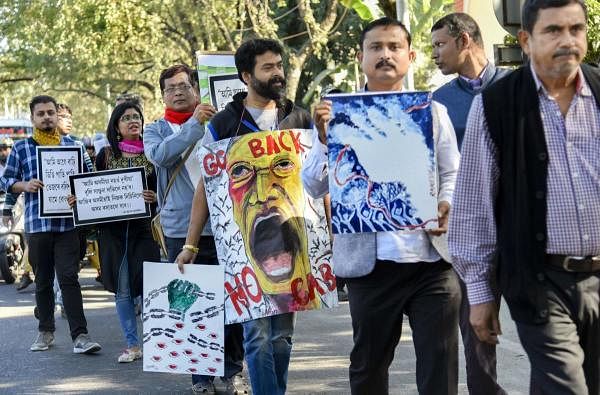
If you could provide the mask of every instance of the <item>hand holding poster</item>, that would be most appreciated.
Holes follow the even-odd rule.
[[[83,171],[82,164],[82,149],[78,146],[37,146],[36,149],[38,178],[45,186],[39,190],[39,200],[38,213],[40,218],[59,217],[72,217],[72,211],[66,199],[70,193],[69,176],[81,173]]]
[[[337,306],[336,280],[331,267],[331,253],[326,219],[322,200],[312,200],[304,190],[300,175],[302,164],[312,142],[311,131],[286,130],[280,131],[258,132],[216,142],[204,147],[199,151],[210,215],[219,261],[225,266],[226,324],[295,311]]]
[[[185,274],[181,274],[175,264],[144,262],[143,281],[143,371],[224,376],[224,368],[223,266],[214,265],[186,265]]]
[[[332,101],[332,118],[329,125],[328,136],[329,189],[331,196],[333,233],[351,233],[408,230],[432,228],[437,226],[437,171],[432,121],[431,101],[428,92],[412,92],[408,93],[368,93],[331,95],[326,98]]]
[[[116,221],[147,217],[151,216],[149,204],[143,200],[143,191],[147,189],[145,172],[143,167],[126,168],[74,175],[69,177],[71,190],[71,194],[75,195],[77,199],[73,212],[75,225],[81,225]]]

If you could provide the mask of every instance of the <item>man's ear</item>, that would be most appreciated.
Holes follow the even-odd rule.
[[[360,65],[362,63],[363,57],[363,53],[360,49],[357,53],[356,58]]]
[[[249,85],[251,81],[251,77],[252,77],[250,72],[242,72],[242,78],[245,84],[248,85]]]
[[[409,51],[409,60],[411,64],[415,61],[416,57],[416,51],[411,48]]]
[[[517,37],[520,45],[524,53],[528,56],[530,55],[530,46],[529,48],[530,33],[522,29],[518,31]]]
[[[470,48],[470,45],[471,47],[473,41],[469,34],[465,32],[463,32],[456,40],[458,44],[459,49],[463,49]]]

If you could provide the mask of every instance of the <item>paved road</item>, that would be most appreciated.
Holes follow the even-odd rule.
[[[94,339],[102,344],[103,350],[97,356],[73,355],[66,321],[57,314],[57,327],[55,345],[50,351],[33,353],[28,350],[37,332],[37,324],[32,314],[34,303],[34,285],[18,294],[13,287],[0,282],[0,394],[31,394],[50,393],[73,394],[85,393],[94,394],[189,394],[190,380],[187,376],[142,372],[141,362],[118,364],[116,359],[123,345],[112,296],[93,280],[94,272],[87,268],[80,273],[89,330]],[[288,384],[288,394],[349,394],[347,374],[348,356],[353,342],[347,302],[338,308],[328,311],[300,313],[298,318]],[[499,381],[510,394],[526,394],[529,380],[529,366],[505,307],[503,305],[502,319],[504,335],[498,351]],[[410,329],[405,325],[400,344],[396,351],[396,358],[390,370],[390,393],[395,394],[416,394],[415,373],[415,357],[412,348]],[[464,363],[461,355],[460,382],[459,393],[467,394],[464,376]]]

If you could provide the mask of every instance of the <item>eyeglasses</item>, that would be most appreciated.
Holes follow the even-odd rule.
[[[184,92],[184,93],[189,90],[192,86],[188,84],[184,83],[174,86],[170,86],[164,89],[164,93],[167,95],[172,95],[176,93],[178,91]]]
[[[252,164],[247,162],[239,162],[232,164],[228,171],[228,175],[234,189],[236,189],[252,181],[260,172],[271,173],[280,178],[285,178],[291,175],[296,169],[296,164],[293,160],[286,158],[281,158],[271,163],[269,167],[256,167]]]
[[[135,113],[133,114],[129,114],[123,115],[120,119],[120,121],[126,123],[133,122],[137,122],[141,121],[141,117],[139,114]]]

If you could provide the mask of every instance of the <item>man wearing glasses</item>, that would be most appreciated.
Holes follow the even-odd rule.
[[[145,153],[149,160],[155,165],[158,178],[157,191],[161,222],[167,246],[168,261],[173,262],[184,246],[189,222],[194,191],[201,177],[200,163],[194,153],[205,132],[204,123],[212,117],[216,111],[210,104],[199,104],[198,84],[194,70],[182,63],[163,70],[158,78],[166,109],[163,117],[145,128],[144,139]],[[244,382],[239,374],[243,366],[242,327],[238,324],[226,326],[226,336],[225,375],[223,379],[226,385],[228,393],[244,393]],[[200,264],[218,264],[215,244],[209,224],[203,230],[198,246],[200,251],[193,263]],[[193,391],[200,393],[214,393],[214,387],[211,376],[192,375]],[[175,177],[167,194],[167,186],[182,161],[185,161]],[[190,147],[194,151],[188,154]]]

